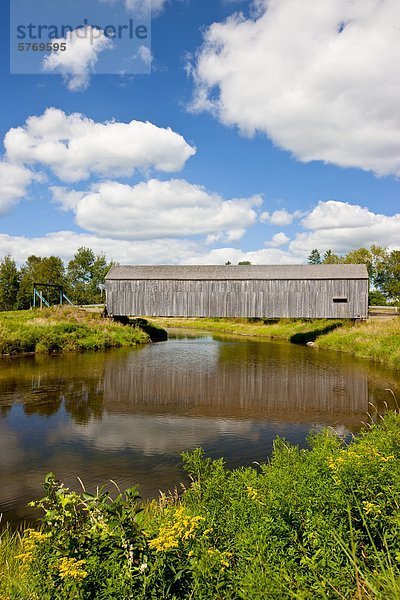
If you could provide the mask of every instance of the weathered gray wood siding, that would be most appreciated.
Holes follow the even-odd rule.
[[[220,280],[175,280],[171,279],[149,280],[110,279],[106,281],[107,309],[110,315],[149,316],[205,317],[332,318],[368,318],[368,279],[320,279]],[[334,299],[344,299],[348,302],[334,302]]]

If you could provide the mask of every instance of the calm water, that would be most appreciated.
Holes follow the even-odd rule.
[[[390,406],[391,396],[384,388],[390,388],[400,395],[399,375],[382,368],[338,354],[298,346],[198,333],[172,333],[169,341],[142,348],[81,355],[45,356],[3,360],[0,364],[0,509],[4,519],[15,522],[32,517],[33,513],[26,506],[28,501],[41,495],[41,483],[46,473],[51,470],[70,487],[78,488],[77,476],[81,477],[89,489],[110,479],[125,487],[137,483],[144,498],[155,496],[159,490],[171,489],[185,478],[179,465],[181,452],[201,445],[210,457],[225,457],[230,467],[264,460],[270,453],[275,435],[284,436],[292,442],[305,446],[307,435],[311,428],[330,425],[342,433],[356,432],[364,421],[375,420],[377,412],[385,412],[385,400]]]

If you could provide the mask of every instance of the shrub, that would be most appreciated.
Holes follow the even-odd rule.
[[[34,504],[44,511],[43,528],[38,532],[27,530],[22,537],[17,555],[10,553],[21,563],[16,581],[30,582],[29,594],[10,595],[10,589],[23,589],[22,585],[0,583],[0,596],[4,589],[11,598],[96,598],[196,600],[343,598],[383,600],[399,598],[400,588],[400,416],[392,413],[379,423],[350,441],[328,430],[311,435],[309,450],[302,450],[277,438],[271,460],[258,466],[227,470],[222,459],[211,460],[199,449],[183,454],[183,462],[192,482],[182,495],[163,496],[142,508],[135,487],[113,498],[102,488],[95,494],[71,492],[49,474],[45,482],[46,497]]]
[[[98,489],[95,494],[72,492],[50,474],[46,476],[44,486],[46,494],[44,498],[32,504],[44,511],[43,528],[38,532],[31,530],[26,531],[22,541],[24,551],[20,556],[23,566],[28,568],[39,585],[37,592],[42,597],[69,598],[130,598],[143,579],[141,568],[147,543],[145,538],[137,523],[137,516],[141,510],[140,498],[135,487],[126,490],[113,498],[103,489]]]

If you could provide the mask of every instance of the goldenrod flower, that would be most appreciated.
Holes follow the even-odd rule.
[[[173,549],[178,548],[180,542],[194,538],[197,529],[201,521],[204,521],[204,517],[198,516],[189,516],[184,507],[179,507],[174,514],[175,521],[171,523],[168,523],[161,527],[157,537],[149,541],[149,546],[157,551],[167,551]]]
[[[258,502],[262,504],[262,500],[260,496],[259,491],[255,488],[251,486],[249,486],[246,488],[246,492],[250,499],[256,502]]]
[[[377,515],[381,514],[381,511],[380,506],[368,501],[363,501],[364,510],[367,515],[372,513],[373,514]]]
[[[45,534],[39,531],[34,530],[30,528],[26,530],[24,535],[21,540],[21,546],[22,552],[14,557],[19,560],[20,560],[25,568],[29,566],[33,559],[35,549],[38,544],[44,541],[50,537],[50,534]]]
[[[85,563],[85,560],[77,560],[73,558],[68,558],[64,557],[66,558],[61,558],[60,562],[58,566],[59,572],[62,579],[64,579],[68,577],[74,579],[84,579],[89,574],[82,568]]]

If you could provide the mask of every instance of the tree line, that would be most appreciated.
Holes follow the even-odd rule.
[[[0,263],[0,311],[27,309],[33,305],[33,291],[34,283],[50,284],[61,286],[69,299],[75,304],[95,304],[104,302],[104,282],[106,274],[114,262],[107,260],[104,254],[95,254],[91,248],[80,247],[72,259],[65,265],[61,258],[55,256],[43,257],[31,255],[23,265],[19,268],[11,255],[6,255]],[[362,247],[343,255],[339,255],[328,249],[323,255],[318,249],[313,249],[308,258],[308,264],[366,264],[371,282],[370,305],[400,304],[400,250],[391,251],[381,246],[373,245],[369,248]],[[42,289],[44,296],[50,304],[59,303],[59,292],[56,288],[50,289]],[[250,261],[240,261],[238,265],[250,265]],[[227,265],[232,264],[228,260]]]
[[[309,264],[366,264],[370,279],[371,288],[369,298],[370,305],[375,305],[400,304],[400,250],[396,250],[390,251],[386,248],[377,245],[373,245],[369,248],[362,247],[341,256],[335,253],[331,250],[327,250],[322,256],[318,249],[313,249],[308,258]]]
[[[96,304],[104,301],[104,282],[105,276],[111,266],[116,263],[108,262],[104,254],[95,255],[91,248],[81,247],[77,251],[72,259],[66,264],[58,256],[40,257],[32,254],[22,266],[18,267],[11,254],[6,255],[0,263],[0,311],[28,309],[33,305],[33,289],[35,283],[50,284],[62,287],[67,297],[75,304]],[[55,288],[38,288],[50,304],[59,303],[59,291]]]

